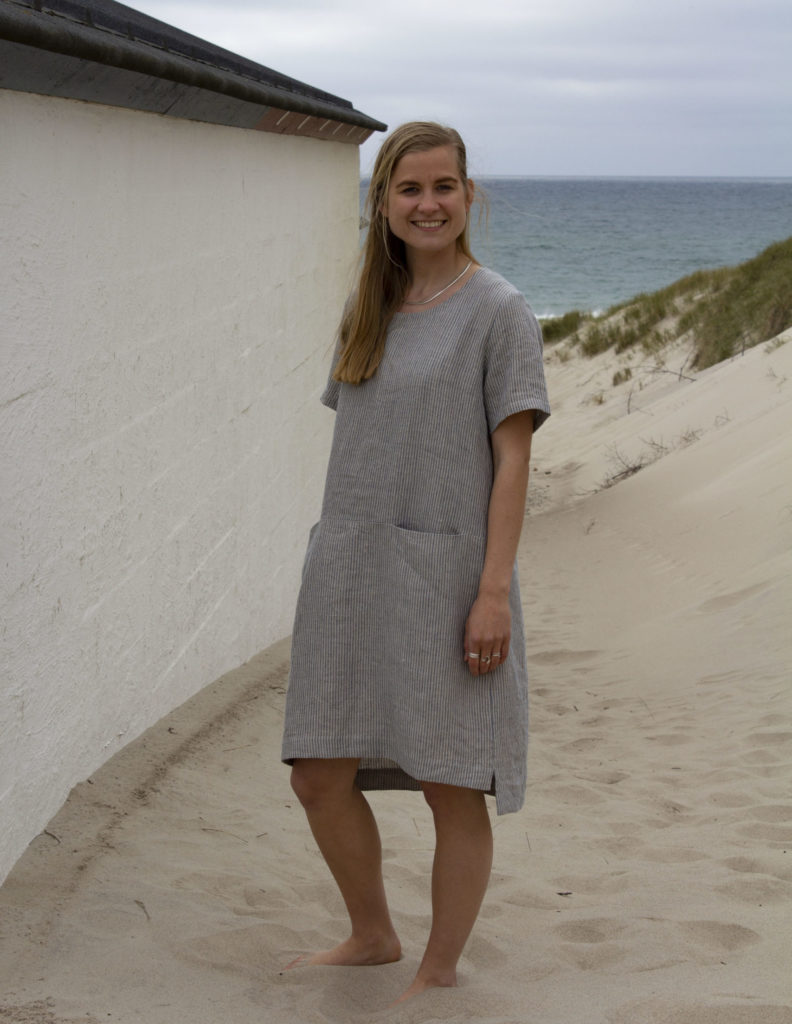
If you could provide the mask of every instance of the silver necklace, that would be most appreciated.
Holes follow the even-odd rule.
[[[460,280],[472,265],[473,260],[470,260],[461,273],[455,277],[452,281],[429,298],[422,300],[403,300],[404,304],[411,305],[421,305],[430,303],[445,292]]]

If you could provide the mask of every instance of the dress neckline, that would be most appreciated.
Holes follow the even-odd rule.
[[[446,298],[426,308],[418,308],[410,310],[399,310],[393,316],[405,316],[410,317],[418,315],[427,315],[435,310],[443,307],[454,300],[457,295],[461,294],[484,268],[480,265],[476,265],[473,271],[465,282],[450,295]]]

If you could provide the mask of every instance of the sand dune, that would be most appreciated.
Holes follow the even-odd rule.
[[[613,373],[625,366],[609,352],[592,360],[548,358],[555,415],[537,437],[530,507],[520,557],[533,694],[528,800],[522,813],[495,819],[496,859],[490,892],[463,960],[460,988],[433,992],[393,1010],[385,1007],[411,979],[427,933],[432,832],[429,812],[416,794],[373,794],[383,838],[388,890],[405,949],[403,962],[375,969],[309,968],[280,974],[292,954],[337,941],[345,916],[277,758],[289,646],[280,643],[176,711],[79,788],[0,889],[3,936],[0,972],[0,1022],[91,1022],[311,1024],[466,1021],[496,1024],[792,1024],[792,681],[789,627],[792,609],[792,345],[773,342],[700,374],[687,370],[684,349],[669,350],[665,365],[641,366],[636,354],[628,382],[612,387]]]

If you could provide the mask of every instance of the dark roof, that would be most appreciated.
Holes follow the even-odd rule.
[[[112,0],[0,0],[0,87],[87,100],[237,126],[337,138],[359,143],[386,125],[358,111],[346,100],[288,77]]]

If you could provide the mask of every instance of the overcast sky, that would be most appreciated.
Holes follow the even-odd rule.
[[[129,5],[282,73],[351,101],[356,108],[392,126],[411,119],[439,119],[460,129],[469,147],[472,174],[792,176],[792,0],[275,0],[140,0]],[[362,147],[362,171],[369,170],[379,135]]]

